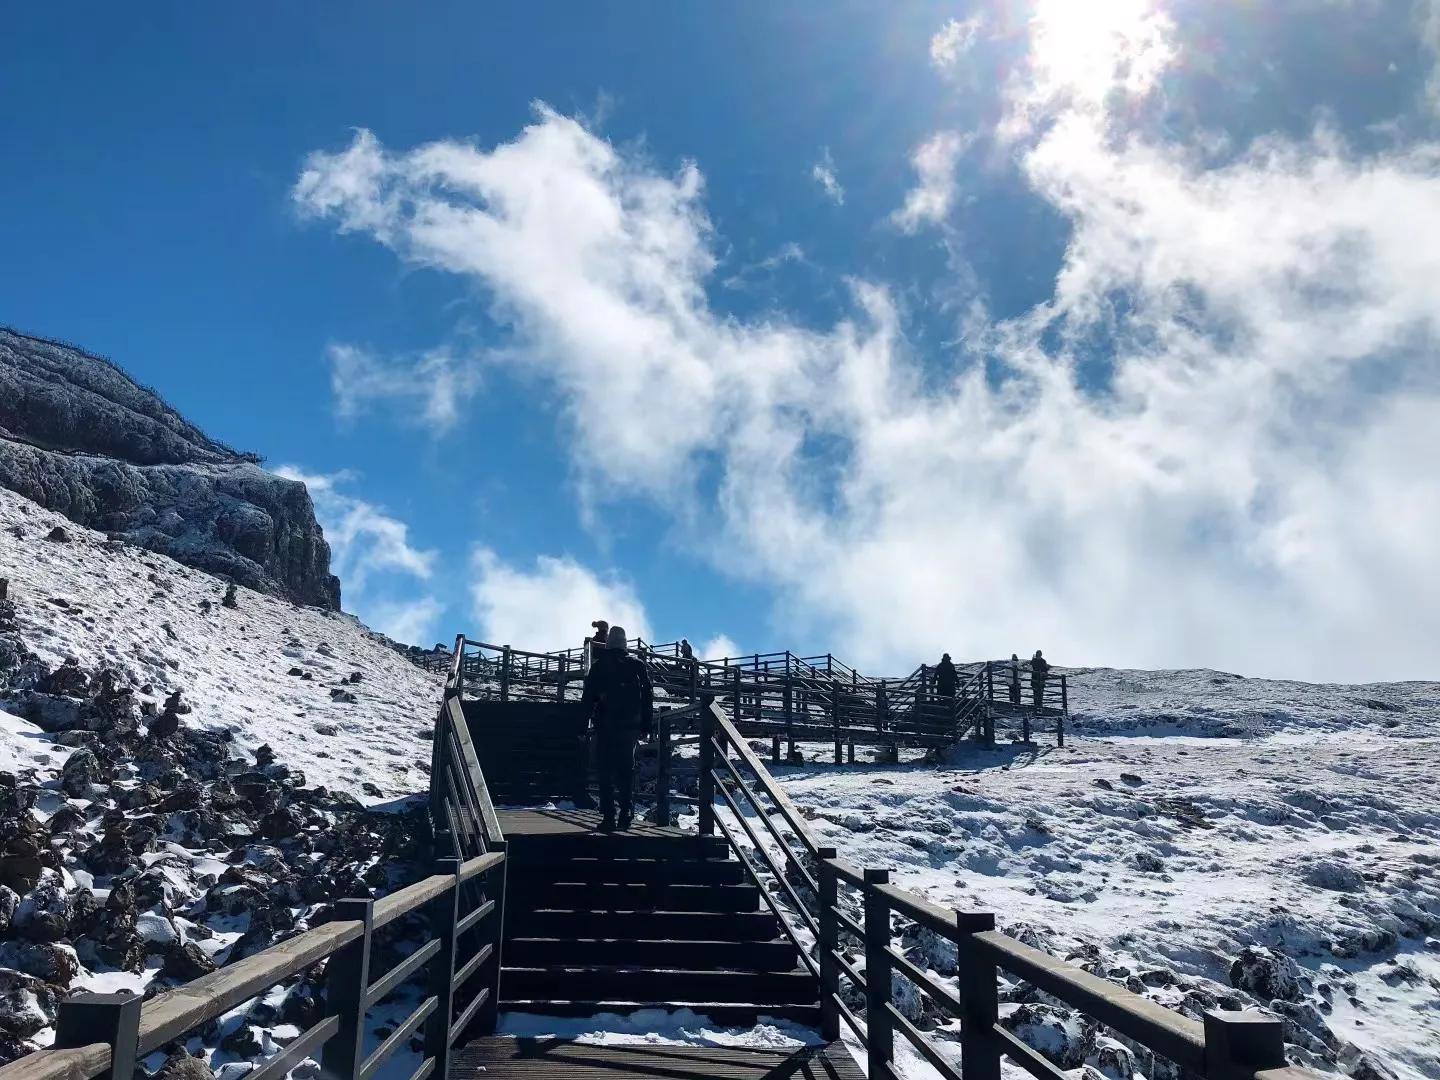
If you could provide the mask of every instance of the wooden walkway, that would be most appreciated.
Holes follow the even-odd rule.
[[[597,833],[600,817],[598,811],[533,808],[496,809],[502,832],[509,839],[536,837],[572,837]],[[627,831],[613,835],[695,839],[696,834],[671,827],[654,825],[637,818]]]
[[[649,1045],[620,1046],[583,1044],[561,1039],[524,1039],[496,1036],[477,1039],[458,1049],[450,1071],[455,1080],[677,1080],[863,1080],[864,1073],[847,1050],[837,1042],[824,1047],[809,1047],[791,1051],[760,1049]]]

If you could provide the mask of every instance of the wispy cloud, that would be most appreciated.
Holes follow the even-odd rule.
[[[290,464],[275,469],[277,475],[306,484],[331,552],[331,569],[341,580],[345,606],[373,627],[400,640],[414,643],[434,632],[434,624],[444,606],[437,597],[416,593],[414,581],[430,582],[439,555],[434,551],[415,547],[410,541],[408,525],[376,505],[342,490],[357,479],[348,472],[329,474],[308,473]],[[403,590],[403,600],[392,595]]]
[[[495,644],[510,644],[533,650],[560,649],[580,644],[587,635],[592,620],[599,619],[624,627],[629,637],[650,637],[651,631],[644,607],[631,585],[616,575],[601,575],[567,557],[539,556],[528,569],[504,562],[494,551],[482,547],[475,550],[471,561],[474,579],[471,589],[474,616],[484,639]]]
[[[958,192],[956,173],[959,161],[972,140],[970,136],[954,131],[941,131],[920,144],[912,154],[911,163],[917,177],[917,185],[907,193],[903,206],[892,214],[892,220],[906,233],[915,233],[922,225],[942,223],[950,213]]]
[[[465,405],[474,397],[481,383],[479,362],[473,357],[458,356],[446,348],[434,349],[415,359],[382,359],[365,349],[346,343],[333,343],[326,348],[337,418],[350,422],[377,407],[389,408],[406,423],[425,427],[439,435],[453,427]]]
[[[954,67],[973,47],[982,25],[982,19],[978,14],[962,20],[952,18],[947,21],[931,39],[929,51],[932,64],[939,69],[944,70]]]
[[[845,191],[838,179],[830,150],[827,146],[822,153],[821,159],[812,166],[811,176],[820,186],[826,197],[837,205],[844,205]]]
[[[1006,122],[1024,184],[1068,221],[1071,239],[1050,300],[1015,320],[978,324],[940,382],[908,339],[898,304],[883,282],[855,279],[850,310],[827,329],[774,314],[750,323],[713,310],[706,294],[716,248],[697,165],[665,173],[546,108],[512,141],[491,149],[446,140],[395,154],[364,132],[345,151],[312,155],[295,197],[339,228],[371,234],[407,263],[444,269],[483,283],[518,340],[513,359],[544,375],[567,405],[568,439],[587,494],[619,489],[693,520],[702,513],[718,567],[738,567],[775,590],[780,629],[822,630],[860,664],[897,667],[941,650],[972,657],[1042,646],[1060,661],[1156,666],[1196,665],[1324,678],[1433,675],[1440,606],[1433,537],[1440,534],[1440,346],[1440,251],[1415,237],[1440,234],[1440,146],[1428,143],[1361,155],[1324,130],[1304,140],[1268,139],[1216,169],[1137,129],[1117,139],[1118,102],[1150,94],[1174,49],[1165,24],[1147,15],[1101,33],[1065,22],[1064,2],[1035,23],[1027,74],[1010,88]],[[569,642],[632,595],[561,559],[520,571],[482,552],[475,604],[494,633],[548,647]],[[916,155],[922,185],[902,224],[944,220],[964,137],[942,132]],[[1060,55],[1061,32],[1074,32],[1075,56]],[[694,491],[697,476],[719,475],[715,490]],[[1099,362],[1108,377],[1082,380],[1078,372]],[[664,401],[665,424],[647,423]]]

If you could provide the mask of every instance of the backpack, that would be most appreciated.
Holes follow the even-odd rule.
[[[644,702],[642,681],[645,675],[644,665],[634,658],[624,657],[616,663],[605,690],[603,709],[604,717],[608,726],[618,728],[638,728],[642,726],[641,712]]]

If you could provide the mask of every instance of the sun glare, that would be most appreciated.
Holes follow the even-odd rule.
[[[1043,96],[1066,95],[1078,101],[1101,105],[1112,90],[1118,87],[1135,96],[1149,91],[1175,53],[1170,40],[1171,21],[1153,0],[1040,0],[1033,6],[1030,57],[1037,88]]]

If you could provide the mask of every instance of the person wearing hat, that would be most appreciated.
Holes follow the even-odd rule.
[[[653,710],[653,687],[645,664],[628,653],[626,633],[622,626],[610,626],[606,646],[600,652],[585,679],[582,703],[595,731],[595,755],[602,819],[600,828],[604,831],[629,829],[633,820],[633,781],[635,748],[641,733],[651,725]]]

